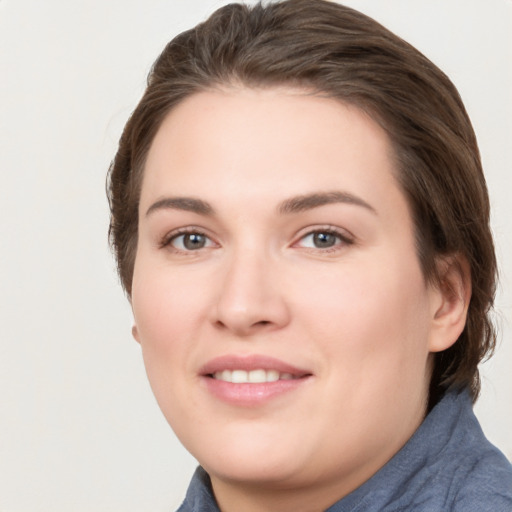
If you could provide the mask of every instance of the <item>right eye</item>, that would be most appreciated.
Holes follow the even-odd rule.
[[[168,238],[164,245],[169,246],[178,251],[185,252],[196,251],[205,248],[211,247],[215,245],[211,239],[203,233],[195,231],[186,231],[188,232],[183,232],[172,235]]]
[[[304,247],[309,247],[317,249],[329,249],[337,246],[344,242],[339,234],[325,230],[323,231],[315,231],[309,234],[302,238],[301,242]]]

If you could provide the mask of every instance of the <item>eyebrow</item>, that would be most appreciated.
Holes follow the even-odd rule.
[[[293,197],[284,201],[278,206],[277,210],[279,214],[289,214],[298,213],[326,205],[337,203],[349,204],[363,207],[372,213],[377,214],[376,210],[368,203],[359,197],[347,192],[337,191],[332,191],[328,192],[321,192]],[[157,201],[150,206],[146,212],[146,216],[158,210],[174,209],[193,212],[205,216],[215,216],[215,211],[211,204],[203,200],[191,197],[166,197]]]
[[[331,191],[329,192],[315,193],[293,197],[283,202],[278,208],[279,213],[284,214],[297,213],[334,203],[341,203],[359,206],[364,208],[377,215],[377,211],[368,203],[361,198],[350,193],[342,191]]]
[[[207,202],[200,199],[189,197],[167,197],[157,201],[150,206],[146,212],[146,216],[158,210],[173,209],[193,212],[205,216],[213,216],[215,212],[212,206]]]

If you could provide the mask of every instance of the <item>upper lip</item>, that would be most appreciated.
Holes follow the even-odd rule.
[[[199,373],[202,375],[210,375],[225,370],[243,370],[248,371],[260,369],[273,370],[283,373],[288,373],[296,377],[311,375],[310,371],[295,366],[273,357],[255,354],[249,355],[223,355],[210,360],[201,368]]]

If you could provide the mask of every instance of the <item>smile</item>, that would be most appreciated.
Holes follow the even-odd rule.
[[[312,381],[314,376],[310,371],[296,366],[275,358],[257,354],[243,355],[232,354],[217,357],[207,362],[199,371],[200,378],[206,390],[215,398],[236,407],[261,407],[277,398],[302,389]]]
[[[297,378],[299,378],[287,372],[281,372],[271,369],[268,370],[264,369],[256,369],[249,371],[238,369],[232,370],[226,369],[221,371],[216,372],[212,375],[214,379],[226,382],[239,384],[264,383],[275,382],[281,380],[291,380]]]

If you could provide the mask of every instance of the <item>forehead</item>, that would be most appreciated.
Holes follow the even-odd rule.
[[[227,90],[210,90],[192,95],[174,108],[165,118],[152,143],[146,163],[141,198],[141,206],[164,195],[206,196],[214,202],[219,193],[238,198],[243,206],[245,200],[257,196],[267,202],[282,200],[284,195],[293,196],[319,190],[342,189],[371,200],[373,196],[392,193],[403,198],[395,178],[395,165],[390,141],[385,131],[360,109],[333,99],[317,96],[300,89],[281,88],[263,89],[234,88]]]

